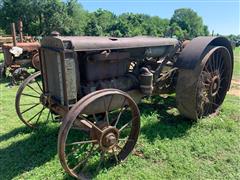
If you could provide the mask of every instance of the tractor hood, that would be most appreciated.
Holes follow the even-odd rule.
[[[174,46],[178,43],[178,39],[168,38],[149,37],[143,36],[131,37],[125,38],[105,37],[83,36],[55,36],[53,37],[47,37],[42,40],[41,44],[43,48],[53,48],[61,50],[66,49],[71,49],[75,51],[92,51],[96,50],[117,49],[125,49],[132,48],[149,47],[170,46]]]

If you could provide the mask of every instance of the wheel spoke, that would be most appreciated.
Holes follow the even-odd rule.
[[[118,123],[123,112],[127,110],[127,108],[123,108],[118,115],[117,119],[115,123],[114,127],[116,127]]]
[[[98,164],[97,171],[99,171],[102,164],[105,159],[105,153],[106,152],[102,151],[100,157],[99,163]]]
[[[117,117],[117,119],[114,125],[114,127],[116,127],[119,121],[119,120],[124,110],[125,111],[127,108],[124,108],[124,105],[126,101],[126,98],[125,97],[123,102],[121,106],[120,112],[119,113]],[[124,108],[124,109],[123,108]]]
[[[224,63],[221,57],[221,61],[220,64],[221,62],[220,67],[220,69],[221,71]]]
[[[221,59],[221,52],[218,52],[217,65],[217,69],[219,70]]]
[[[50,108],[47,116],[47,121],[49,121],[50,113],[51,113],[50,110]]]
[[[51,113],[51,118],[53,122],[54,120],[53,113]]]
[[[41,91],[42,93],[43,91],[43,90],[41,86],[36,79],[35,82],[36,82],[38,86]]]
[[[83,121],[81,123],[87,127],[89,127],[89,128],[95,128],[97,131],[102,132],[102,130],[97,127],[95,124],[90,121],[82,115],[79,115],[79,117],[83,119]],[[86,123],[83,122],[85,120]],[[90,125],[91,127],[89,127]],[[87,123],[87,124],[86,124]]]
[[[207,64],[210,69],[210,72],[214,72],[213,71],[213,69],[212,64],[209,60],[207,63]],[[210,73],[210,74],[211,74],[212,73]]]
[[[32,87],[28,84],[27,83],[27,87],[28,87],[38,94],[41,95],[41,93],[37,91]]]
[[[75,142],[71,143],[65,145],[67,146],[70,146],[84,144],[95,143],[98,141],[96,140],[90,140],[86,141]]]
[[[39,105],[41,103],[36,103],[36,104],[27,109],[20,113],[23,114],[28,111]]]
[[[124,125],[119,129],[119,133],[120,132],[124,129],[131,124],[132,120],[130,121]]]
[[[108,114],[108,110],[106,106],[105,97],[103,99],[104,104],[105,114],[104,120],[106,120],[108,124],[109,125],[110,125],[109,120]]]
[[[74,167],[71,169],[74,171],[79,167],[84,164],[84,167],[82,168],[84,168],[87,162],[89,157],[93,154],[94,151],[93,150],[95,146],[96,145],[92,145],[91,149],[89,150],[87,156],[86,157],[82,157],[84,158]]]
[[[37,96],[36,96],[28,94],[22,93],[22,95],[31,97],[36,98],[40,99],[39,98],[41,97]]]
[[[29,119],[27,122],[29,122],[35,118],[35,117],[41,113],[41,111],[39,111],[39,112]]]
[[[26,106],[39,104],[41,103],[29,103],[27,104],[21,104],[18,106]]]
[[[214,53],[214,62],[213,60],[214,66],[214,70],[218,69],[217,68],[217,53]]]
[[[43,107],[42,110],[41,110],[37,120],[35,124],[37,124],[41,116],[43,111],[44,111],[45,107]]]
[[[122,139],[118,139],[118,141],[129,141],[133,142],[135,140],[126,138],[120,138]]]

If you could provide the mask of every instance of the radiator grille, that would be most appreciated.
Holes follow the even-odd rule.
[[[47,82],[48,92],[50,95],[52,97],[57,101],[63,105],[71,104],[76,102],[77,93],[76,80],[76,66],[74,56],[68,55],[71,53],[68,53],[68,54],[64,60],[64,65],[62,65],[61,57],[60,52],[55,51],[48,49],[44,49],[44,59],[46,66]],[[66,86],[67,96],[67,102],[64,101],[64,74],[62,73],[65,73]],[[61,68],[64,67],[63,69]]]

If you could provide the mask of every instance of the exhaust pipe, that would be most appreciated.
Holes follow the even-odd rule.
[[[15,23],[12,23],[11,25],[11,29],[13,41],[13,46],[16,46],[17,45],[16,34]]]
[[[21,44],[23,41],[23,24],[21,19],[19,19],[18,24],[18,28],[20,39]]]

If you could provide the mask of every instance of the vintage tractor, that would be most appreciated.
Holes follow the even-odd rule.
[[[2,45],[2,50],[4,54],[4,60],[3,64],[0,64],[0,76],[6,76],[6,71],[8,67],[10,73],[11,74],[13,83],[15,83],[19,80],[23,80],[27,78],[30,74],[27,70],[26,67],[31,67],[38,71],[39,69],[40,71],[40,63],[39,58],[38,51],[40,47],[40,43],[26,36],[23,36],[22,30],[23,28],[22,21],[19,21],[18,23],[19,37],[19,41],[17,41],[16,36],[15,24],[13,22],[11,26],[11,27],[13,43],[6,43]]]
[[[57,36],[53,37],[47,37],[42,40],[40,52],[41,71],[30,76],[20,85],[16,98],[16,110],[19,117],[26,125],[32,128],[42,125],[50,119],[56,119],[60,121],[61,125],[58,137],[58,152],[61,163],[65,171],[73,177],[82,179],[91,177],[92,174],[97,173],[102,166],[113,162],[118,163],[124,160],[134,148],[140,131],[140,112],[137,105],[143,97],[169,93],[176,93],[176,101],[178,109],[185,118],[195,120],[216,113],[221,105],[230,86],[233,67],[233,54],[230,42],[223,37],[198,37],[188,42],[183,43],[175,39],[147,37],[120,38],[104,37],[66,37]]]

